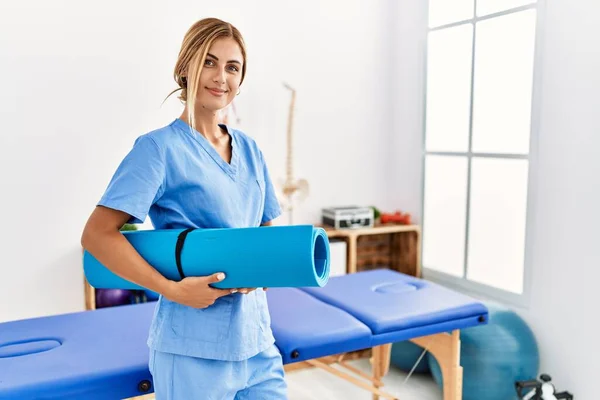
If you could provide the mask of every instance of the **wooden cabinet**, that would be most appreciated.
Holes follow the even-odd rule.
[[[84,294],[85,310],[92,310],[96,309],[96,302],[95,298],[96,298],[95,288],[91,286],[87,280],[84,275]]]
[[[405,225],[385,224],[368,228],[346,229],[337,229],[326,226],[321,226],[326,232],[330,240],[345,240],[347,248],[347,265],[346,272],[350,273],[377,268],[389,268],[412,276],[421,277],[421,231],[419,225]]]

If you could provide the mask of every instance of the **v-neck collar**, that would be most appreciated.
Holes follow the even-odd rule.
[[[193,128],[180,118],[176,118],[174,124],[183,131],[189,135],[200,144],[207,153],[223,170],[227,174],[234,180],[236,176],[238,167],[238,161],[237,140],[235,135],[228,125],[219,124],[219,127],[224,128],[230,136],[231,156],[230,164],[226,162],[212,145],[202,134]]]

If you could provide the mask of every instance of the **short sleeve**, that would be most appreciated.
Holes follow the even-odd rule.
[[[275,190],[264,158],[262,152],[260,154],[261,160],[263,167],[263,171],[265,186],[265,202],[263,215],[261,220],[261,224],[268,222],[276,218],[281,215],[282,211],[278,200],[276,196]]]
[[[122,161],[115,172],[98,204],[110,208],[125,212],[131,216],[129,223],[143,223],[148,214],[150,208],[158,199],[164,190],[165,174],[165,163],[159,147],[151,137],[145,135],[137,138],[132,148]]]

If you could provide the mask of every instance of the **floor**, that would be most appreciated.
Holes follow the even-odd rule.
[[[285,376],[288,383],[288,400],[372,400],[371,393],[329,373],[315,368],[310,368],[290,372]],[[414,399],[425,400],[443,400],[442,392],[435,383],[430,375],[414,374],[404,383],[407,374],[397,369],[392,366],[383,381],[384,385],[383,390],[397,397],[401,400],[410,400]],[[367,373],[371,371],[368,359],[360,359],[347,362],[351,365]],[[154,395],[143,396],[143,400],[154,400]]]
[[[372,400],[371,393],[329,373],[315,368],[292,371],[286,375],[289,389],[289,400]],[[414,374],[404,383],[407,374],[391,366],[389,372],[383,380],[384,385],[382,389],[396,396],[400,399],[439,400],[443,399],[442,392],[435,383],[430,375]],[[349,362],[349,364],[365,372],[370,373],[370,365],[368,359],[362,359]]]

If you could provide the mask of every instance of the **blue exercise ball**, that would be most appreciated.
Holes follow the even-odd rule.
[[[514,312],[508,309],[492,303],[485,303],[489,311],[489,320],[488,324],[461,330],[460,337],[461,343],[460,362],[463,369],[463,400],[505,400],[518,399],[515,387],[515,381],[536,379],[539,372],[539,352],[537,342],[533,332],[524,320]],[[438,386],[443,387],[443,381],[440,368],[436,359],[429,353],[427,357],[429,366],[434,379]]]
[[[408,340],[402,342],[392,343],[390,363],[404,372],[410,372],[423,352],[423,348]],[[414,373],[428,373],[430,369],[427,360],[427,356],[423,356],[415,368]]]

